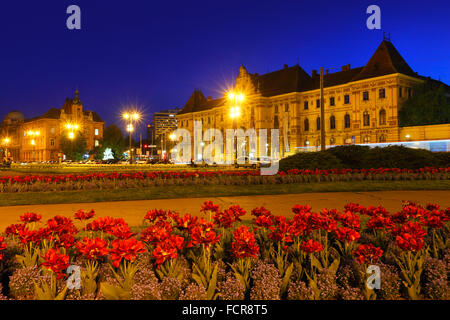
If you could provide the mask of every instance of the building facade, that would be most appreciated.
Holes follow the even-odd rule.
[[[74,99],[67,98],[62,108],[52,108],[41,116],[29,119],[25,119],[24,115],[19,112],[11,112],[6,116],[1,125],[1,133],[2,137],[8,137],[10,153],[14,161],[57,161],[63,157],[60,145],[61,139],[63,135],[73,139],[78,135],[82,135],[86,142],[87,150],[90,151],[99,145],[103,136],[104,122],[96,112],[83,109],[83,105],[80,99],[78,90],[76,90]]]
[[[279,129],[279,145],[281,158],[299,151],[320,150],[321,123],[320,92],[320,75],[314,69],[311,75],[307,74],[298,64],[289,68],[286,64],[283,69],[262,75],[250,73],[241,65],[234,87],[229,91],[241,94],[245,97],[240,105],[239,117],[231,118],[230,113],[233,104],[226,95],[217,99],[205,98],[200,90],[195,90],[182,110],[177,116],[179,128],[188,129],[193,136],[194,121],[201,121],[203,129],[218,128],[225,135],[225,130],[235,128],[250,129]],[[426,78],[415,73],[402,57],[390,41],[384,40],[364,67],[352,68],[348,65],[343,66],[339,72],[325,72],[323,77],[324,85],[325,138],[327,147],[339,145],[407,141],[413,138],[427,139],[420,129],[399,128],[398,112],[400,104],[413,95],[414,86],[423,82]],[[450,124],[440,126],[438,136],[433,135],[433,139],[450,139]],[[415,133],[406,134],[407,130]]]

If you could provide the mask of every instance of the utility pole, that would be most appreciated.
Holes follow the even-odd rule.
[[[324,99],[324,86],[323,71],[323,67],[321,67],[320,70],[320,131],[320,135],[321,151],[325,150],[326,146],[325,135],[325,120]]]

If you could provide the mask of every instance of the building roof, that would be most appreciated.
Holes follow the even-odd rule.
[[[293,92],[299,92],[311,89],[311,77],[298,65],[294,66],[290,67],[285,66],[283,69],[265,74],[261,75],[256,75],[256,81],[259,90],[262,95],[268,97]]]
[[[392,74],[399,73],[421,79],[426,79],[413,71],[390,41],[383,40],[365,66],[350,69],[350,65],[343,66],[341,71],[337,72],[324,74],[324,87],[330,87],[340,85],[354,81],[362,80]],[[243,74],[260,95],[268,97],[294,92],[301,92],[318,89],[320,88],[320,75],[314,70],[311,77],[298,65],[288,67],[285,65],[283,69],[261,75],[248,73],[244,66],[240,67],[240,78]],[[200,90],[195,90],[187,102],[180,114],[207,110],[220,105],[226,102],[224,98],[212,100],[206,98]]]
[[[406,75],[417,77],[417,75],[406,62],[394,46],[390,41],[383,40],[375,52],[359,74],[358,74],[351,80],[355,81],[375,77],[396,73],[400,73]]]

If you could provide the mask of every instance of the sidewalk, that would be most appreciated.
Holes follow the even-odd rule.
[[[439,204],[443,208],[450,207],[450,191],[380,191],[378,192],[349,192],[315,193],[275,195],[251,196],[219,197],[148,200],[112,202],[88,203],[39,205],[0,207],[0,233],[11,224],[19,222],[19,216],[26,212],[33,212],[41,214],[44,221],[56,215],[61,215],[71,217],[79,209],[87,210],[94,209],[97,217],[102,216],[122,217],[131,225],[139,225],[148,210],[155,209],[170,209],[182,214],[188,213],[200,216],[200,207],[203,202],[210,200],[224,208],[237,203],[246,210],[247,214],[244,218],[250,218],[251,209],[262,206],[266,207],[275,214],[292,215],[291,208],[296,204],[310,205],[316,211],[325,208],[336,208],[341,211],[345,204],[351,202],[367,206],[371,205],[376,206],[381,205],[391,212],[397,211],[401,208],[402,200],[414,201],[420,204],[426,204],[431,202]]]

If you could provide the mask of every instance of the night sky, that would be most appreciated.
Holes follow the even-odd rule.
[[[261,74],[299,63],[308,73],[321,67],[338,68],[349,63],[354,67],[364,66],[383,38],[383,31],[390,32],[392,42],[413,69],[423,75],[430,76],[450,84],[450,4],[448,0],[410,1],[403,0],[375,1],[318,1],[288,0],[265,1],[261,0],[221,1],[172,1],[130,0],[126,1],[80,0],[57,0],[21,1],[3,1],[0,10],[0,114],[1,120],[10,110],[21,110],[28,117],[41,115],[52,107],[61,107],[66,97],[72,97],[75,89],[79,88],[80,96],[85,108],[97,111],[107,124],[120,123],[120,111],[128,105],[137,105],[144,111],[147,123],[155,111],[183,106],[194,89],[201,89],[206,96],[219,97],[238,73],[239,65],[244,64],[249,72]],[[83,29],[74,31],[66,29],[66,8],[73,3],[81,7]],[[381,30],[366,29],[366,8],[373,3],[381,7]]]

